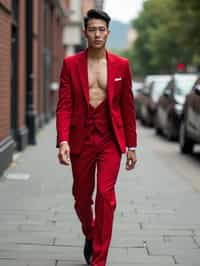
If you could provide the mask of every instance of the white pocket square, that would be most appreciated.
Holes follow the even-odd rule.
[[[114,81],[119,81],[123,79],[120,77],[116,78],[115,77]]]

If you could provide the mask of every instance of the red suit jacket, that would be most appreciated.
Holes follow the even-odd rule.
[[[59,143],[62,141],[68,141],[71,149],[71,153],[77,154],[80,153],[84,143],[84,140],[87,128],[85,126],[89,104],[89,92],[88,77],[87,58],[88,48],[78,54],[64,58],[60,76],[60,83],[56,113],[57,143],[56,147],[59,147]],[[136,147],[136,123],[134,103],[132,88],[132,81],[128,61],[127,59],[118,56],[106,51],[108,76],[107,87],[107,93],[110,116],[116,140],[122,153],[125,153],[126,147]]]

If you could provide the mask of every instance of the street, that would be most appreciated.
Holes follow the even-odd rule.
[[[155,135],[154,130],[141,126],[138,121],[138,162],[134,171],[128,172],[124,169],[125,165],[125,155],[122,161],[117,187],[117,207],[115,213],[115,218],[111,248],[109,252],[108,265],[124,266],[128,265],[139,266],[169,266],[177,264],[181,266],[200,266],[200,176],[199,172],[200,158],[200,153],[197,149],[193,156],[184,156],[179,153],[179,148],[177,142],[170,142],[161,137]],[[71,170],[64,166],[59,165],[57,158],[55,120],[54,120],[39,132],[37,146],[28,146],[23,153],[16,154],[14,159],[9,168],[0,179],[0,266],[84,266],[84,260],[82,252],[84,240],[81,231],[80,225],[73,208],[73,199],[71,193],[72,179]]]

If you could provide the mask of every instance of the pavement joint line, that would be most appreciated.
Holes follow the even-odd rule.
[[[163,235],[162,238],[163,242],[165,243],[170,241],[170,237],[166,235]]]
[[[19,214],[22,212],[23,215],[26,211],[28,213],[25,213],[31,215],[29,214],[39,213],[37,212],[42,213],[47,212],[51,209],[50,208],[40,209],[31,209],[31,210],[27,208],[26,209],[22,209],[18,208],[19,209],[15,208],[17,209],[0,209],[0,213],[14,213],[12,212],[16,213],[17,212]]]
[[[195,233],[195,229],[192,229],[192,235],[193,233],[192,237],[193,236],[197,235]]]
[[[143,230],[143,226],[142,222],[137,223],[139,224],[140,231],[141,230]]]
[[[111,248],[114,249],[121,249],[125,248],[129,249],[131,248],[134,249],[132,248],[137,249],[142,249],[145,247],[143,245],[139,246],[118,246],[112,245]]]
[[[172,255],[172,258],[175,264],[179,264],[177,260],[176,259],[175,255]]]
[[[83,246],[79,245],[67,245],[61,244],[57,244],[53,246],[58,247],[71,247],[80,248]]]
[[[178,232],[182,231],[186,231],[187,233],[187,231],[191,232],[192,235],[196,235],[194,234],[194,230],[191,228],[178,228],[170,227],[170,226],[166,228],[163,228],[168,231],[173,231],[171,232],[175,231],[179,231]],[[149,230],[148,226],[147,229],[145,227],[143,228],[147,230]],[[154,230],[156,229],[154,228],[153,228]],[[151,230],[151,227],[150,228]]]
[[[126,247],[125,248],[127,257],[128,255],[128,248]]]
[[[13,243],[13,244],[21,246],[25,245],[26,246],[41,246],[46,247],[44,246],[48,247],[52,246],[57,247],[65,247],[69,248],[73,247],[76,248],[80,248],[83,246],[81,245],[72,245],[56,244],[58,245],[52,244],[54,245],[50,244],[46,244],[34,243],[22,242],[18,243],[20,242],[17,242]],[[113,246],[112,244],[111,248],[114,249],[127,249],[127,250],[131,248],[138,249],[143,249],[144,247],[144,245],[138,246]],[[0,259],[2,259],[1,257]]]
[[[22,225],[20,224],[18,224],[16,228],[17,231],[22,232],[23,232],[22,229]]]
[[[200,246],[197,240],[196,240],[194,235],[191,237],[195,245],[199,248],[200,248]]]
[[[150,256],[151,255],[149,250],[148,245],[146,241],[142,242],[144,243],[144,247],[146,251],[148,256]]]
[[[50,222],[52,224],[56,224],[58,222],[55,220],[50,219],[46,222]]]
[[[54,245],[55,247],[56,237],[54,237],[52,243],[53,247]]]
[[[46,244],[38,243],[24,242],[15,242],[16,245],[20,245],[24,246],[22,245],[31,246],[52,246],[52,244]]]
[[[39,247],[41,246],[46,247],[44,246],[49,247],[53,246],[56,247],[65,247],[69,248],[73,247],[76,248],[80,248],[83,246],[79,245],[72,245],[58,244],[56,245],[48,244],[32,243],[25,242],[21,242],[19,243],[15,243],[13,244],[24,246],[22,245],[29,246],[39,246]]]
[[[165,238],[170,237],[177,237],[186,236],[184,235],[179,235],[173,234],[169,235],[167,234],[163,234],[164,239]],[[194,235],[192,234],[190,235],[186,235],[192,237]]]
[[[130,204],[133,205],[134,205],[135,201],[134,203],[134,200],[130,200]]]
[[[15,258],[10,258],[4,257],[0,257],[0,261],[3,260],[14,261],[18,260]]]
[[[134,212],[137,216],[138,212],[138,209],[136,208],[134,208]]]
[[[175,257],[175,255],[171,255],[159,254],[160,255],[156,254],[157,255],[151,254],[151,253],[149,249],[148,245],[146,241],[144,241],[144,246],[147,252],[148,256],[154,256],[152,257],[156,256],[154,257],[159,256],[168,257],[172,257],[173,260],[175,264],[180,264],[178,263],[177,262],[177,261]]]
[[[56,217],[59,213],[59,211],[57,210],[53,210],[53,214],[54,216],[52,217],[56,218]]]

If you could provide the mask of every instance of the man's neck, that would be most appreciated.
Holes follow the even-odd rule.
[[[105,47],[101,49],[96,49],[89,47],[88,50],[88,58],[92,59],[93,60],[100,60],[106,57],[106,51]]]

